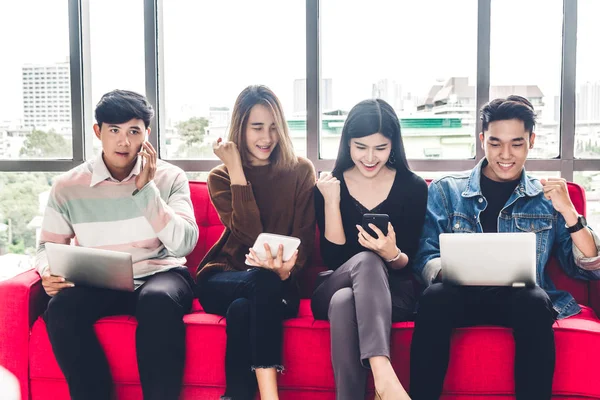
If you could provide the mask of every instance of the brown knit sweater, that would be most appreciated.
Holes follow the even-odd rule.
[[[313,249],[315,231],[314,188],[316,180],[313,164],[306,159],[298,157],[298,162],[292,170],[275,172],[271,165],[255,167],[244,167],[244,172],[249,185],[231,185],[227,168],[223,164],[215,168],[209,174],[207,183],[211,199],[226,229],[220,238],[206,255],[200,264],[197,275],[198,279],[208,272],[231,270],[243,271],[249,268],[245,263],[245,256],[261,232],[272,233],[297,237],[301,239],[297,262],[292,271],[292,278],[305,266]]]

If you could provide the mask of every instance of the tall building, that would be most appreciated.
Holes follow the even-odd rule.
[[[469,84],[468,78],[464,77],[452,77],[446,81],[443,87],[437,84],[432,86],[427,97],[422,104],[418,105],[418,110],[424,112],[431,112],[436,115],[451,114],[455,115],[460,114],[474,116],[476,115],[476,87]],[[544,94],[537,85],[498,85],[496,86],[490,86],[489,97],[491,99],[506,97],[513,94],[522,96],[528,99],[535,108],[537,116],[541,120],[542,115],[542,110],[545,105],[543,101]]]
[[[306,93],[306,79],[296,79],[294,82],[294,114],[299,114],[306,113],[307,109],[306,106],[307,102]],[[320,101],[322,111],[327,111],[333,109],[333,95],[332,78],[322,79],[320,91],[321,92]]]
[[[53,129],[58,133],[65,133],[71,129],[71,109],[70,76],[69,62],[48,64],[27,64],[22,67],[23,110],[24,114],[23,123],[26,128],[47,129]]]
[[[231,118],[231,112],[229,107],[209,107],[209,124],[206,133],[206,137],[210,136],[210,141],[214,140],[218,137],[227,138],[228,130]]]
[[[587,82],[579,86],[577,96],[576,111],[577,121],[600,121],[600,82]]]
[[[228,126],[230,122],[231,116],[231,112],[229,107],[209,107],[209,121],[211,125],[220,126]]]
[[[306,79],[295,79],[294,82],[294,103],[293,101],[294,106],[293,110],[295,114],[306,112]]]
[[[403,97],[402,86],[396,82],[392,80],[386,79],[382,79],[372,85],[372,98],[379,98],[384,100],[388,103],[397,111],[402,111],[404,108],[403,101]]]

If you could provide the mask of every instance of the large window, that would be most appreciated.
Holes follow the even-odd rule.
[[[192,0],[26,0],[0,3],[0,38],[0,55],[0,171],[65,171],[92,157],[101,145],[92,135],[93,111],[101,95],[118,87],[146,94],[156,108],[158,122],[152,133],[161,157],[191,172],[206,172],[219,163],[212,153],[211,142],[227,135],[235,98],[247,84],[266,84],[280,97],[298,155],[309,155],[317,170],[331,170],[338,149],[341,130],[350,108],[363,99],[379,97],[391,103],[400,118],[405,145],[411,165],[428,177],[436,172],[465,170],[473,167],[481,154],[477,138],[478,108],[486,100],[518,93],[529,98],[538,112],[537,140],[528,169],[538,171],[559,171],[570,181],[576,171],[600,171],[600,78],[595,57],[600,31],[594,17],[600,14],[599,0],[438,0],[416,1],[376,0],[254,0],[196,1]],[[319,95],[319,109],[311,102]]]
[[[413,159],[468,158],[475,156],[476,87],[477,43],[477,0],[445,1],[412,1],[378,0],[367,3],[359,0],[327,0],[321,2],[321,43],[322,77],[320,87],[321,120],[320,153],[322,158],[336,158],[342,125],[349,110],[360,101],[371,98],[382,98],[392,105],[401,119],[403,136],[408,157]]]
[[[285,115],[291,130],[294,146],[298,154],[306,155],[306,112],[296,103],[296,98],[305,86],[306,72],[306,35],[305,0],[267,0],[247,1],[243,0],[195,1],[163,1],[163,39],[162,58],[164,65],[164,111],[161,138],[161,157],[169,159],[201,159],[214,158],[211,143],[219,137],[226,137],[235,100],[242,89],[251,84],[264,84],[271,88],[282,102]]]
[[[1,56],[0,69],[0,159],[68,159],[72,157],[71,85],[69,63],[69,39],[68,6],[67,0],[24,0],[0,2],[0,52]]]
[[[516,94],[529,98],[537,113],[536,144],[530,155],[531,158],[553,158],[559,156],[560,128],[560,112],[561,62],[563,3],[559,0],[492,0],[491,6],[490,85],[490,99]],[[540,14],[542,8],[545,17],[537,18]]]
[[[579,0],[578,5],[577,63],[576,106],[575,153],[578,158],[600,158],[600,70],[598,66],[598,41],[600,37],[600,26],[597,19],[600,14],[600,1],[594,0]]]

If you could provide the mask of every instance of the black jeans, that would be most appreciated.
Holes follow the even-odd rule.
[[[289,282],[282,282],[274,272],[261,268],[253,268],[246,271],[229,271],[217,272],[200,279],[198,283],[199,300],[206,312],[225,316],[227,324],[227,340],[225,361],[226,389],[224,397],[239,400],[253,399],[258,388],[254,368],[277,368],[280,372],[283,368],[281,359],[282,345],[282,321],[297,314],[297,304],[289,305],[284,300],[284,293]]]
[[[438,400],[442,392],[444,379],[449,361],[450,337],[453,328],[478,325],[499,325],[512,328],[515,341],[515,388],[517,400],[550,400],[555,361],[554,333],[552,327],[557,315],[547,294],[538,286],[527,288],[495,287],[463,287],[437,283],[425,290],[419,302],[411,348],[411,375],[410,391],[412,400]]]
[[[107,400],[112,398],[113,390],[111,376],[105,355],[94,332],[94,323],[102,317],[121,314],[133,315],[137,318],[136,341],[137,361],[144,399],[178,399],[181,388],[185,355],[185,328],[182,317],[190,311],[193,299],[193,279],[186,268],[180,267],[150,276],[145,284],[134,292],[129,292],[79,286],[62,290],[50,300],[44,318],[54,354],[69,386],[72,400]]]

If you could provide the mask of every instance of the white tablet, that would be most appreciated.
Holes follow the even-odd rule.
[[[267,243],[271,250],[271,254],[274,259],[277,255],[279,244],[283,245],[283,261],[289,260],[301,243],[300,239],[295,237],[275,234],[267,233],[260,233],[252,248],[261,259],[266,259],[266,251],[263,244]],[[247,259],[245,264],[250,265],[248,261]]]

